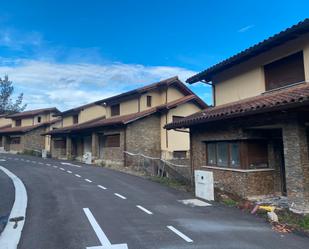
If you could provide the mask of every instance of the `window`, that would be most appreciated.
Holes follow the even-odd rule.
[[[10,144],[20,144],[21,139],[19,138],[21,137],[11,137],[10,142]]]
[[[299,52],[294,54],[266,65],[264,67],[266,90],[270,90],[286,86],[291,84],[300,82],[305,81],[304,65],[303,56],[303,52]]]
[[[120,115],[120,104],[114,104],[116,105],[112,105],[111,108],[111,116],[115,116]]]
[[[41,116],[38,116],[37,118],[37,122],[40,123],[41,123]]]
[[[113,135],[109,135],[105,136],[105,147],[120,147],[120,134],[117,134]]]
[[[74,115],[73,118],[73,124],[78,124],[79,119],[78,121],[78,115]]]
[[[173,157],[176,158],[186,158],[187,152],[188,151],[173,151]]]
[[[216,143],[211,143],[207,144],[207,163],[210,165],[215,165],[217,164],[216,157]]]
[[[235,142],[234,143],[230,143],[230,166],[234,168],[234,167],[236,168],[240,166],[240,162],[239,143]]]
[[[232,168],[255,169],[268,167],[268,142],[265,140],[247,140],[245,141],[228,141],[212,142],[206,143],[206,159],[207,165],[212,166],[216,166]]]
[[[21,119],[17,119],[16,121],[15,119],[15,126],[21,126]]]
[[[62,149],[66,147],[66,141],[64,140],[54,140],[54,148],[57,149]]]
[[[171,121],[176,122],[182,119],[183,118],[185,117],[181,116],[174,116],[173,114],[172,119],[173,120]]]
[[[207,164],[211,166],[230,167],[234,168],[238,168],[240,165],[240,157],[239,142],[228,142],[224,141],[222,142],[211,142],[206,144],[207,160]]]
[[[218,142],[217,145],[217,165],[220,166],[227,167],[228,165],[228,143],[226,142]]]
[[[264,168],[268,167],[268,146],[267,141],[262,141],[264,140],[260,141],[248,141],[247,145],[248,155],[248,164],[249,168]]]
[[[147,107],[151,107],[152,105],[152,96],[149,96],[148,94],[147,99]]]

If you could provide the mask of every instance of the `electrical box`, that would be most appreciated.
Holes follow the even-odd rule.
[[[87,164],[91,164],[92,162],[92,153],[90,152],[86,152],[83,156],[83,162]]]
[[[209,171],[199,170],[195,170],[195,196],[206,200],[214,200],[214,187],[213,172]]]

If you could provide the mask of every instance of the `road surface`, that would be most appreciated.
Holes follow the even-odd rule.
[[[4,167],[20,178],[26,187],[28,198],[27,213],[18,249],[83,249],[87,248],[98,249],[126,248],[133,249],[190,249],[265,248],[288,248],[299,249],[308,248],[309,238],[293,234],[282,234],[272,231],[271,226],[262,219],[242,212],[237,209],[229,208],[213,202],[211,206],[202,207],[186,205],[179,201],[195,198],[190,194],[178,191],[148,180],[109,169],[91,166],[72,162],[18,155],[0,154],[0,165]],[[6,213],[14,199],[14,187],[4,173],[0,171],[0,216]]]

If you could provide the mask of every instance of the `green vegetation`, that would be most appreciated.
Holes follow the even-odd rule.
[[[174,188],[179,189],[179,188],[183,188],[187,186],[186,183],[178,181],[177,180],[166,177],[164,177],[152,176],[151,178],[150,176],[150,180],[151,180],[158,183]]]
[[[222,200],[223,204],[224,204],[230,207],[234,207],[238,206],[238,202],[234,200],[230,199],[224,199]]]
[[[300,228],[300,229],[309,230],[309,215],[301,215],[293,213],[287,210],[282,210],[278,212],[279,222],[282,223],[289,225],[293,227]]]

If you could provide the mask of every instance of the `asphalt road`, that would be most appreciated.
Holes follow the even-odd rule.
[[[21,240],[19,244],[19,249],[81,249],[103,245],[102,249],[109,249],[108,242],[114,245],[126,243],[129,249],[193,249],[262,248],[300,248],[308,248],[309,238],[291,234],[280,234],[271,230],[271,226],[262,219],[244,213],[236,209],[225,207],[215,203],[207,207],[194,207],[186,205],[178,201],[193,198],[190,194],[175,190],[147,180],[108,169],[90,166],[71,162],[75,165],[62,165],[64,161],[9,154],[0,154],[0,158],[6,161],[0,161],[0,165],[8,169],[20,178],[26,187],[28,196],[27,214]],[[8,178],[0,172],[0,211],[4,212],[11,206],[14,195],[14,190]],[[98,226],[86,216],[85,209],[89,209]]]

